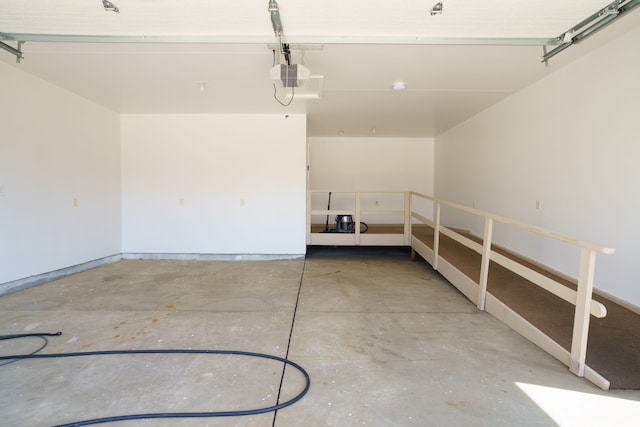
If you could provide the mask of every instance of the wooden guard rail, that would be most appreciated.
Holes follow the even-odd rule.
[[[579,240],[521,222],[412,191],[377,191],[309,190],[307,196],[307,245],[382,245],[411,246],[412,250],[418,253],[482,310],[487,311],[561,361],[577,376],[586,378],[604,389],[609,389],[609,381],[585,365],[590,315],[601,318],[606,316],[606,309],[604,305],[592,299],[594,280],[595,258],[597,253],[613,254],[615,249]],[[491,260],[575,306],[571,348],[569,352],[535,327],[487,291],[487,283]],[[494,223],[501,223],[570,244],[580,249],[579,272],[576,291],[554,280],[537,272],[515,260],[492,250],[492,236]],[[372,216],[378,215],[399,216],[403,218],[403,232],[399,234],[361,234],[358,226],[351,234],[312,232],[312,216],[339,215],[352,215],[356,224],[361,222],[363,215]],[[438,254],[441,234],[481,254],[480,276],[478,283],[472,280]],[[441,224],[441,210],[443,206],[484,218],[484,231],[481,244]],[[311,196],[315,193],[330,193],[350,193],[354,196],[353,209],[342,210],[312,209]],[[404,210],[361,210],[361,198],[362,194],[402,194],[404,198]],[[422,223],[434,229],[433,250],[411,233],[412,223]],[[433,211],[428,213],[414,211],[413,206],[432,206]],[[421,203],[414,203],[414,199],[423,199]],[[427,218],[430,213],[433,219]]]
[[[590,315],[601,318],[606,316],[606,309],[604,305],[592,299],[596,253],[613,254],[615,249],[594,244],[569,237],[524,223],[411,191],[411,196],[431,201],[433,205],[433,220],[417,212],[411,211],[412,218],[432,227],[434,231],[433,250],[413,236],[411,246],[437,270],[438,270],[471,300],[476,302],[479,309],[486,310],[560,360],[569,366],[570,371],[580,377],[585,377],[604,389],[609,389],[609,382],[585,364]],[[494,297],[487,293],[487,283],[490,261],[497,263],[575,306],[571,351],[567,351]],[[549,238],[570,244],[580,249],[579,275],[575,291],[533,270],[526,266],[491,249],[493,225],[497,222],[519,228]],[[480,278],[478,284],[472,281],[445,260],[438,254],[440,234],[448,236],[457,242],[481,254]],[[484,218],[484,232],[482,245],[446,227],[441,224],[441,209],[442,205]]]
[[[410,232],[411,212],[410,204],[411,198],[411,192],[405,191],[381,190],[362,191],[354,190],[307,190],[307,245],[361,246],[409,246],[411,238]],[[402,232],[388,234],[360,233],[360,227],[355,227],[355,233],[321,233],[312,231],[312,216],[328,216],[344,215],[352,215],[355,223],[360,224],[364,216],[371,217],[400,217],[403,225]],[[312,209],[312,194],[330,194],[350,194],[352,198],[353,209]],[[404,198],[402,209],[394,210],[371,209],[367,210],[362,210],[362,195],[397,196]]]

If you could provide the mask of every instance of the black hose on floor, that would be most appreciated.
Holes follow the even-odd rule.
[[[48,345],[48,336],[60,336],[62,332],[58,332],[54,333],[34,333],[22,334],[6,335],[0,336],[0,341],[30,337],[35,337],[39,338],[44,341],[41,346],[28,355],[32,355],[38,353]],[[1,363],[0,362],[0,367],[13,363],[17,362],[21,359],[16,359]]]
[[[304,389],[297,395],[288,401],[267,407],[248,410],[212,412],[189,412],[134,414],[93,419],[55,426],[56,427],[74,427],[121,421],[145,419],[170,418],[205,418],[255,415],[275,411],[289,406],[300,400],[308,391],[310,387],[310,376],[300,365],[285,358],[268,354],[231,350],[195,350],[191,349],[185,350],[171,349],[149,350],[115,350],[50,354],[37,354],[46,344],[31,354],[0,356],[0,360],[11,360],[16,361],[26,359],[42,359],[110,355],[153,354],[187,354],[234,355],[261,358],[279,361],[296,369],[304,376],[306,383]],[[29,337],[40,337],[46,340],[45,336],[56,336],[62,334],[58,332],[53,334],[45,333],[24,334],[0,336],[0,340],[5,340]]]

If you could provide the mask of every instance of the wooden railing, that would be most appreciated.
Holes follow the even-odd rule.
[[[410,246],[482,310],[490,313],[567,365],[574,374],[586,378],[605,389],[609,389],[609,381],[585,365],[590,315],[601,318],[606,316],[606,309],[604,305],[592,299],[596,253],[613,254],[614,249],[576,239],[535,226],[412,191],[309,190],[307,196],[307,245],[381,245]],[[488,276],[491,260],[575,306],[571,348],[569,352],[487,291]],[[542,237],[566,243],[580,249],[580,258],[576,291],[534,270],[513,258],[492,250],[493,228],[496,222],[527,231]],[[363,234],[357,226],[353,233],[333,233],[313,228],[312,217],[333,217],[337,215],[352,215],[355,223],[359,224],[364,217],[389,216],[402,218],[401,232],[381,234]],[[463,273],[439,254],[440,240],[442,234],[469,248],[481,255],[479,280],[476,282]],[[442,206],[481,218],[485,222],[481,243],[443,225],[441,215]],[[362,195],[402,195],[404,208],[395,210],[381,209],[362,209]],[[347,209],[313,209],[312,204],[312,195],[320,193],[328,195],[330,191],[334,194],[350,194],[351,200]],[[421,223],[434,228],[432,248],[412,234],[412,227]]]
[[[352,190],[308,190],[307,197],[307,245],[315,245],[358,246],[362,245],[371,246],[410,246],[410,208],[411,192],[405,191],[379,190],[364,191]],[[401,232],[380,234],[368,233],[361,233],[360,227],[356,225],[354,233],[330,233],[313,230],[312,217],[328,217],[332,219],[337,215],[352,215],[355,223],[359,225],[366,217],[371,218],[393,217],[400,218],[399,222],[403,224]],[[330,191],[334,195],[350,195],[350,207],[346,209],[315,209],[312,205],[312,195],[317,194],[329,195]],[[402,209],[362,209],[362,200],[364,195],[372,196],[376,195],[382,197],[397,196],[402,198]]]
[[[411,192],[412,206],[414,198],[431,201],[433,205],[432,220],[423,212],[411,212],[411,218],[432,227],[434,239],[432,249],[416,238],[412,238],[411,246],[436,269],[440,272],[471,300],[476,302],[479,309],[488,311],[569,366],[572,373],[584,377],[607,390],[610,382],[585,365],[590,315],[600,318],[606,316],[606,309],[604,305],[592,299],[596,253],[613,254],[615,249],[589,243],[534,226],[469,207],[438,199],[416,192]],[[497,263],[575,306],[571,351],[567,351],[534,327],[494,297],[487,293],[487,284],[490,261]],[[576,291],[532,269],[513,259],[492,250],[492,241],[493,227],[495,223],[500,223],[573,245],[580,250],[579,272]],[[480,275],[477,283],[468,278],[439,255],[440,238],[442,234],[475,251],[481,255]],[[441,224],[441,208],[444,206],[483,218],[484,222],[484,232],[481,244]]]

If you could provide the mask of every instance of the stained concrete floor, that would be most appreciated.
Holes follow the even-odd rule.
[[[240,417],[124,421],[100,425],[137,426],[431,426],[470,425],[474,426],[635,425],[640,417],[640,391],[602,391],[585,380],[573,376],[565,366],[469,302],[424,262],[411,262],[407,251],[325,248],[310,248],[307,260],[277,261],[121,261],[0,298],[0,335],[62,331],[62,337],[51,337],[43,353],[138,349],[218,349],[260,352],[288,358],[302,365],[311,375],[311,389],[301,401],[276,412]],[[283,375],[281,363],[242,356],[216,355],[133,355],[24,360],[0,367],[0,426],[49,426],[96,418],[140,413],[229,411],[261,408],[275,404],[279,391],[283,402],[296,395],[305,385],[301,375],[288,367]],[[39,338],[0,342],[0,354],[27,353],[42,345]]]

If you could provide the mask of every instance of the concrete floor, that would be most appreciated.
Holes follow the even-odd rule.
[[[0,334],[63,331],[63,336],[51,338],[43,353],[136,349],[228,349],[269,353],[299,362],[311,375],[311,390],[301,401],[277,412],[245,417],[130,421],[108,424],[122,426],[413,426],[470,425],[474,426],[635,425],[640,417],[640,391],[601,391],[587,381],[573,376],[565,366],[487,314],[480,311],[422,261],[410,263],[407,251],[352,251],[327,248],[310,250],[307,261],[122,261],[0,298]],[[281,386],[282,364],[238,356],[192,355],[131,355],[34,360],[25,360],[0,367],[0,424],[4,426],[48,426],[101,417],[154,412],[198,412],[260,408],[274,404]],[[303,386],[302,377],[288,367],[284,376],[281,401],[294,396]],[[0,343],[0,354],[30,352],[41,344],[37,338]]]

